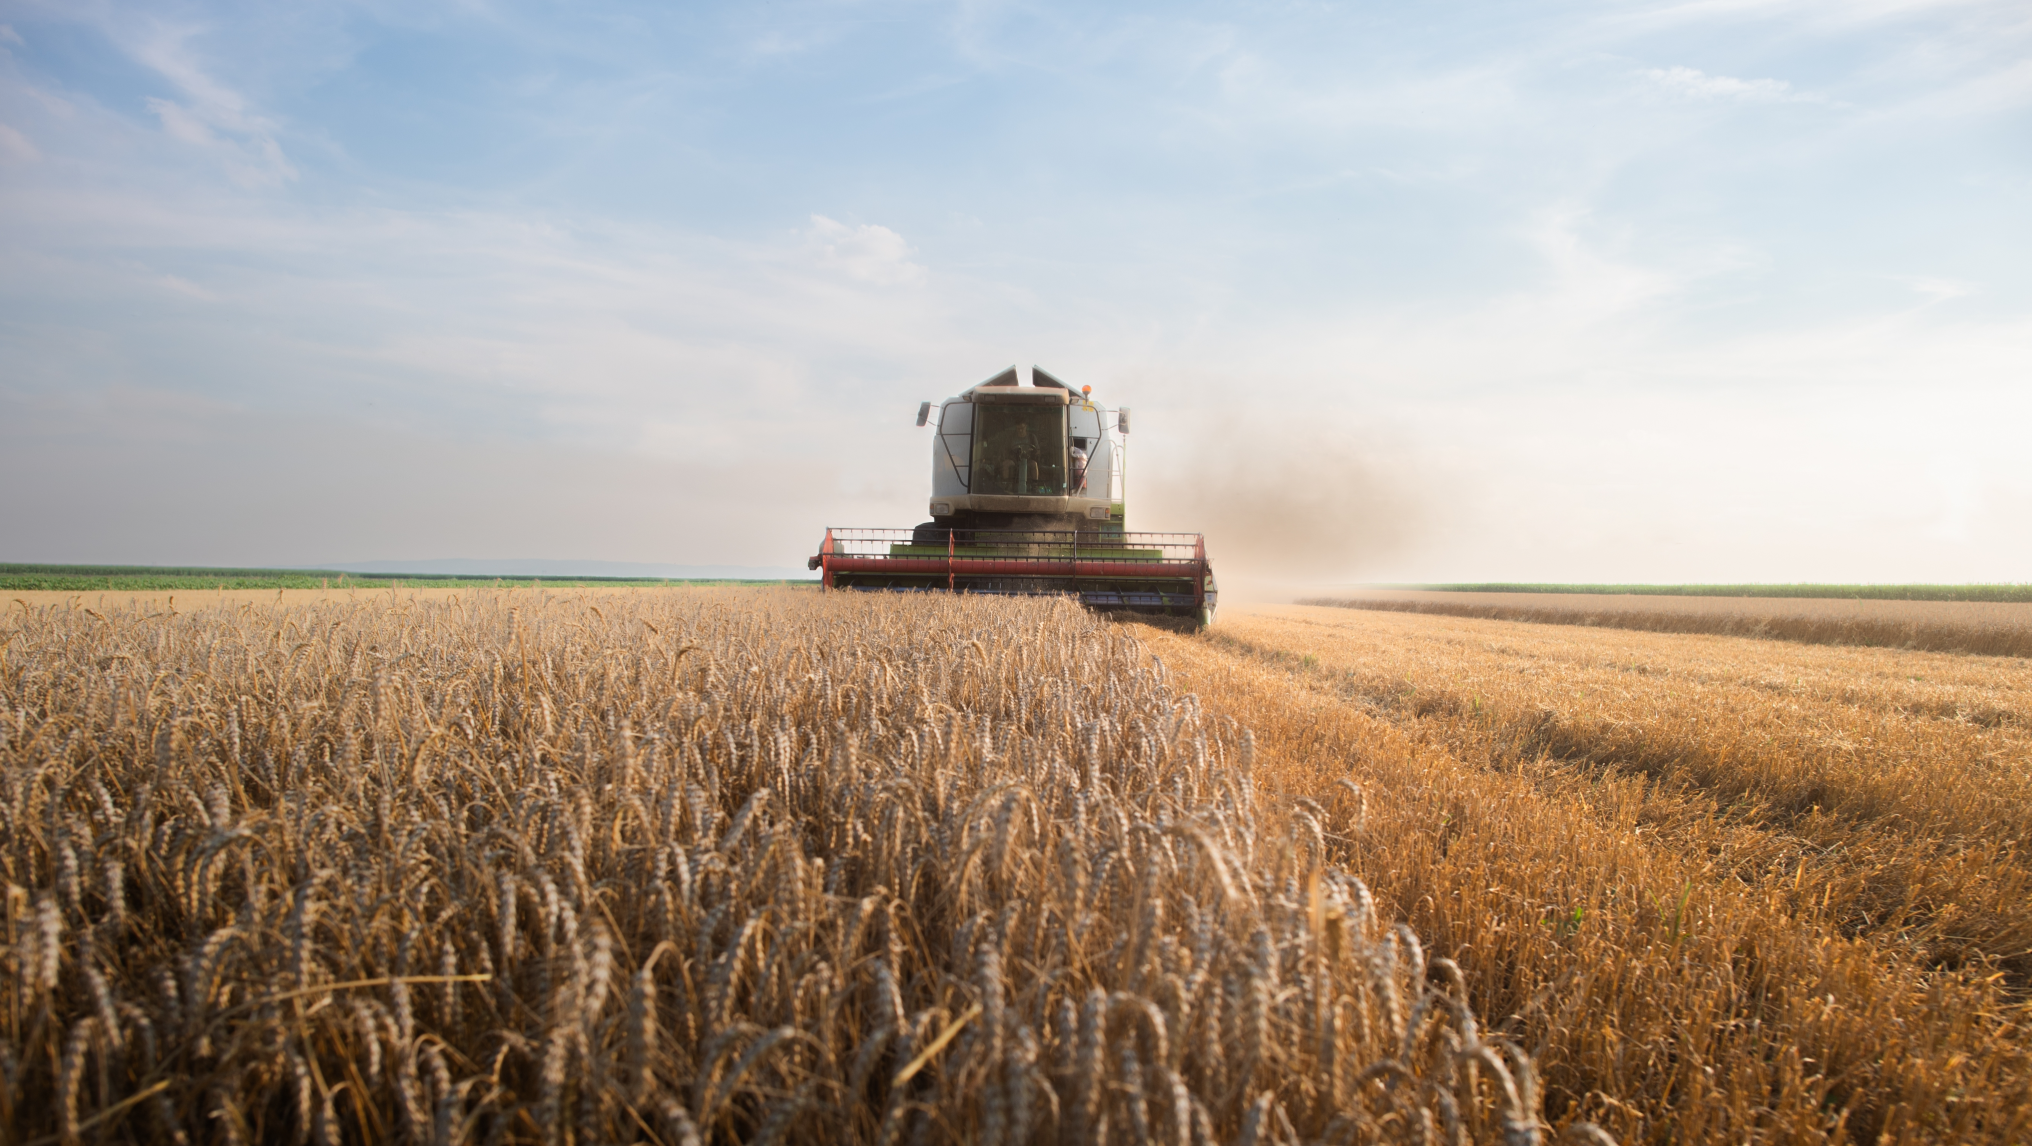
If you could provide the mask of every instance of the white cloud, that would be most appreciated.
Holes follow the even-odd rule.
[[[867,495],[844,487],[826,458],[806,454],[740,467],[696,458],[652,459],[609,450],[507,440],[464,441],[388,428],[362,418],[280,415],[158,391],[126,389],[85,397],[25,399],[0,389],[0,482],[14,495],[0,511],[0,559],[300,565],[389,554],[488,556],[517,551],[628,561],[802,565],[830,522],[864,522],[882,511]],[[207,506],[205,513],[178,512],[178,504]],[[788,512],[757,512],[757,506],[796,508]]]
[[[1949,301],[1977,294],[1977,288],[1970,284],[1955,280],[1930,276],[1912,276],[1901,280],[1911,289],[1927,298],[1929,304]]]
[[[1385,68],[1336,70],[1324,75],[1292,71],[1273,58],[1236,50],[1216,70],[1223,101],[1209,119],[1243,136],[1267,129],[1293,130],[1300,134],[1381,127],[1456,132],[1465,126],[1509,122],[1518,113],[1517,61],[1478,63],[1425,73],[1410,74]]]
[[[265,130],[248,130],[241,124],[219,116],[202,107],[191,107],[157,97],[149,97],[145,104],[162,122],[165,133],[178,141],[210,151],[218,155],[228,175],[238,184],[248,187],[276,186],[295,179],[298,173],[272,135]],[[233,134],[222,138],[217,129],[223,129]]]
[[[146,106],[161,120],[165,132],[177,140],[194,145],[208,147],[218,142],[207,123],[188,109],[172,101],[155,97],[145,99]]]
[[[806,238],[815,250],[820,265],[861,281],[884,285],[906,285],[921,282],[926,274],[926,268],[909,260],[912,250],[902,235],[886,227],[873,224],[849,226],[822,215],[812,215]]]
[[[1531,313],[1527,326],[1537,327],[1550,320],[1571,335],[1574,329],[1618,318],[1673,291],[1684,281],[1681,275],[1615,257],[1614,253],[1588,241],[1582,230],[1588,213],[1580,208],[1562,207],[1543,213],[1525,233],[1545,262],[1551,276],[1521,300],[1528,303]]]
[[[245,96],[213,77],[189,46],[199,29],[108,20],[101,27],[132,59],[150,68],[178,88],[179,100],[148,96],[145,102],[172,139],[215,153],[233,181],[247,187],[272,187],[291,181],[299,174],[279,144],[280,124],[253,109]]]
[[[0,43],[8,43],[25,46],[23,39],[10,25],[0,24]]]
[[[162,275],[158,280],[160,285],[181,296],[208,302],[218,301],[218,295],[191,281],[175,275]]]
[[[212,178],[174,171],[146,190],[57,188],[68,172],[46,164],[36,179],[0,183],[0,217],[31,254],[0,272],[0,304],[31,297],[47,308],[118,309],[134,323],[94,318],[88,355],[64,323],[24,325],[0,343],[0,354],[38,363],[33,389],[93,391],[118,378],[165,390],[182,386],[270,410],[381,416],[413,433],[506,434],[659,457],[766,466],[809,453],[848,420],[907,430],[919,390],[976,374],[987,355],[951,322],[952,312],[980,312],[979,285],[955,278],[935,297],[921,290],[871,289],[867,283],[913,283],[926,277],[903,237],[885,226],[850,226],[822,216],[772,241],[745,242],[661,227],[513,212],[293,209],[284,196],[224,194]],[[903,482],[904,502],[915,502],[922,459],[915,447],[854,470],[872,482]]]
[[[1795,92],[1788,82],[1772,79],[1743,79],[1722,75],[1713,75],[1685,66],[1647,69],[1640,73],[1649,80],[1668,91],[1681,96],[1701,99],[1767,103],[1780,102],[1817,102],[1814,97]]]
[[[1886,116],[1913,122],[1941,121],[1964,117],[2009,114],[2032,104],[2032,59],[2018,59],[2007,66],[1988,68],[1973,64],[1920,96],[1911,99],[1889,111]]]
[[[1266,521],[1222,522],[1191,497],[1211,480],[1162,485],[1226,446],[1246,414],[1289,419],[1293,433],[1243,439],[1276,490],[1316,456],[1362,459],[1340,491],[1371,469],[1419,490],[1448,477],[1433,527],[1461,540],[1401,557],[1403,579],[1992,576],[2032,559],[2032,539],[1997,505],[2032,514],[2032,467],[2013,438],[2032,352],[2019,269],[1969,253],[2017,233],[1995,203],[2025,178],[2011,151],[1941,151],[1952,197],[1861,201],[1908,142],[1860,116],[1741,115],[1812,103],[1927,116],[2020,106],[2032,73],[2009,39],[1949,28],[1832,58],[1806,35],[1716,36],[1701,45],[1751,44],[1756,61],[1636,70],[1687,50],[1616,27],[1535,28],[1457,51],[1428,27],[1303,25],[1305,44],[1247,27],[1205,34],[1169,62],[1081,30],[1070,56],[1000,32],[949,58],[885,57],[842,39],[860,78],[809,97],[838,100],[861,84],[928,110],[956,74],[1011,111],[962,130],[1035,160],[1033,185],[956,160],[937,120],[853,154],[926,177],[861,183],[832,156],[748,120],[738,142],[662,124],[709,172],[781,165],[766,196],[748,188],[740,213],[699,206],[631,214],[559,177],[538,211],[523,196],[529,171],[587,171],[629,148],[583,151],[532,140],[515,162],[425,187],[411,168],[321,165],[305,194],[270,192],[296,175],[290,154],[356,129],[282,76],[278,58],[211,29],[169,27],[144,11],[101,26],[124,54],[152,70],[146,115],[129,89],[66,83],[76,106],[1,74],[0,97],[22,143],[53,159],[0,178],[0,303],[27,317],[0,331],[0,402],[131,386],[209,396],[252,414],[191,413],[217,431],[147,455],[155,470],[200,462],[240,474],[314,446],[304,422],[367,425],[388,456],[428,458],[437,445],[506,482],[551,452],[611,459],[614,470],[548,505],[618,489],[667,491],[623,502],[643,522],[661,505],[797,505],[764,515],[770,561],[825,520],[910,523],[922,509],[926,444],[908,412],[1012,361],[1043,363],[1141,414],[1139,521],[1214,530],[1229,554]],[[0,509],[0,536],[17,545],[144,527],[95,525],[120,483],[46,507]],[[362,520],[348,549],[418,556],[436,542]],[[743,553],[725,522],[676,514],[715,560]],[[1979,463],[1977,496],[1959,470],[1926,484],[1925,458],[1959,449]],[[443,511],[491,510],[500,500],[479,481],[452,494]],[[563,81],[513,96],[560,119]],[[1766,194],[1776,163],[1800,173],[1798,201]],[[550,552],[593,551],[590,530],[551,540]],[[859,501],[806,505],[800,490],[850,491]],[[255,448],[266,418],[298,449]],[[1937,224],[1945,203],[1978,208],[1953,231]],[[431,485],[440,473],[417,461],[396,488]],[[472,548],[518,526],[487,515]],[[1939,244],[1900,244],[1913,219]],[[492,94],[448,73],[452,93]],[[113,432],[81,414],[81,438]],[[1036,96],[1076,93],[1075,112]],[[0,164],[22,150],[0,133]]]
[[[5,124],[0,124],[0,153],[24,162],[32,162],[41,158],[40,152],[26,136],[16,129]]]

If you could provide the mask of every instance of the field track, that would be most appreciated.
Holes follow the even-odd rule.
[[[1630,629],[1641,631],[1746,636],[1803,642],[1996,655],[2032,656],[2032,602],[1908,601],[1834,598],[1673,596],[1647,594],[1513,593],[1368,589],[1341,592],[1305,603],[1367,610],[1408,612],[1524,622]]]
[[[1371,812],[1349,858],[1400,914],[1468,971],[1478,1006],[1541,1054],[1549,1105],[1593,1117],[1627,1141],[2023,1141],[2032,1128],[2032,893],[2026,843],[2032,816],[2032,666],[2021,660],[1510,623],[1416,614],[1292,606],[1230,610],[1206,636],[1151,631],[1147,641],[1176,679],[1218,711],[1244,713],[1257,735],[1262,783],[1313,792],[1351,773],[1371,792]]]

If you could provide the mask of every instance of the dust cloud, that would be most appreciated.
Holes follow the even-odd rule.
[[[1357,579],[1416,543],[1423,534],[1430,494],[1417,461],[1375,435],[1317,427],[1268,427],[1245,425],[1193,434],[1175,450],[1130,473],[1131,529],[1178,529],[1204,533],[1225,601],[1285,601]]]

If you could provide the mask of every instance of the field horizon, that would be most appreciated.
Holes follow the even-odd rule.
[[[460,559],[439,561],[342,563],[321,567],[264,567],[0,562],[0,592],[127,592],[304,589],[386,586],[468,588],[520,585],[593,586],[713,584],[801,584],[813,581],[805,576],[760,576],[793,572],[789,569],[723,566],[669,566],[671,576],[634,575],[615,572],[531,572],[538,566],[623,567],[642,563],[568,562],[516,559],[494,562]],[[1252,603],[1293,603],[1353,595],[1428,593],[1466,601],[1473,595],[1543,595],[1549,598],[1614,596],[2032,603],[2032,583],[1917,584],[1749,583],[1740,584],[1364,583],[1339,589],[1245,591],[1253,582],[1244,577],[1230,597]],[[674,575],[689,570],[699,575]]]

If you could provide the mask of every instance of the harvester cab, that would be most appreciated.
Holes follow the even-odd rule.
[[[951,399],[919,405],[916,425],[933,428],[930,520],[911,529],[829,528],[809,567],[820,571],[827,589],[960,592],[1017,595],[1073,595],[1092,608],[1187,616],[1209,625],[1215,616],[1218,592],[1201,534],[1128,533],[1126,521],[1126,442],[1131,417],[1128,408],[1109,409],[1093,401],[1090,387],[1074,388],[1034,366],[1031,386],[1022,385],[1015,366]]]

